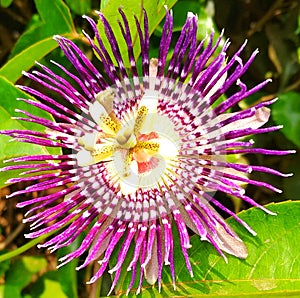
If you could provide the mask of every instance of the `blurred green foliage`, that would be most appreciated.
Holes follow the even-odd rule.
[[[189,10],[199,16],[198,40],[201,40],[213,28],[217,34],[225,27],[225,37],[230,37],[231,42],[230,53],[235,52],[247,37],[249,43],[242,58],[247,58],[255,48],[260,48],[260,54],[242,80],[250,87],[271,76],[273,83],[259,93],[242,102],[238,108],[245,108],[255,103],[276,97],[280,98],[272,107],[272,123],[284,126],[282,130],[269,136],[256,136],[255,140],[258,146],[276,149],[298,149],[300,145],[300,55],[299,36],[300,30],[299,1],[287,0],[248,1],[244,0],[216,0],[212,1],[198,0],[119,1],[111,0],[96,1],[92,0],[25,0],[0,0],[0,39],[1,43],[0,62],[0,129],[18,128],[24,124],[10,118],[15,115],[14,108],[30,109],[29,105],[14,100],[18,97],[29,98],[14,86],[15,83],[30,84],[22,75],[21,71],[33,69],[36,60],[48,63],[49,58],[69,66],[52,38],[53,34],[61,34],[75,41],[90,58],[93,54],[86,46],[81,29],[88,26],[79,16],[85,14],[95,17],[94,10],[101,10],[109,20],[115,32],[120,32],[117,23],[118,16],[117,9],[121,4],[127,13],[141,14],[142,3],[149,14],[150,30],[152,34],[150,46],[153,58],[157,52],[158,43],[162,30],[162,20],[165,13],[163,5],[167,4],[173,9],[174,21],[173,35],[178,35]],[[208,296],[233,294],[242,296],[253,297],[258,294],[264,297],[280,296],[286,293],[299,297],[299,256],[296,249],[299,236],[299,224],[295,221],[299,216],[299,203],[288,202],[269,207],[280,215],[270,218],[253,209],[244,212],[241,216],[247,220],[248,224],[256,228],[260,238],[254,239],[243,232],[243,236],[249,246],[250,261],[241,261],[231,257],[228,266],[216,256],[211,247],[194,238],[191,253],[197,277],[196,281],[189,278],[183,271],[178,274],[179,292],[173,292],[166,281],[161,296],[176,295]],[[40,256],[23,255],[0,263],[0,298],[67,297],[98,297],[107,293],[111,281],[110,276],[105,276],[95,284],[88,287],[84,284],[95,268],[89,267],[81,273],[76,273],[77,260],[55,272],[44,250]],[[248,191],[260,202],[280,201],[286,198],[295,199],[299,198],[300,178],[300,158],[298,153],[293,156],[263,158],[254,156],[254,162],[275,168],[285,172],[295,172],[294,177],[284,181],[279,178],[271,178],[263,174],[259,178],[284,189],[283,195],[274,195],[264,190],[250,187]],[[41,148],[28,144],[19,147],[15,142],[8,143],[8,137],[0,136],[0,164],[7,158],[23,155],[29,152],[43,153],[59,151],[52,148]],[[119,291],[126,291],[126,272],[123,271]],[[156,289],[147,288],[143,297],[152,297],[158,294]],[[277,264],[273,275],[263,271],[271,266],[273,259]],[[0,187],[4,187],[5,180],[9,178],[7,173],[1,173]],[[38,116],[46,116],[39,109],[33,112]],[[247,275],[251,270],[256,273],[255,277]],[[58,256],[64,255],[68,251],[60,250]],[[292,270],[279,270],[284,265]],[[121,52],[126,52],[125,45],[121,45]],[[168,280],[168,273],[166,269],[164,281]],[[182,263],[182,256],[177,255],[178,259]],[[203,274],[209,270],[208,276]],[[1,233],[5,233],[1,226]]]

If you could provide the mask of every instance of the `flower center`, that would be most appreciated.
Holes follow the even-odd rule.
[[[136,115],[129,117],[130,121],[121,121],[113,114],[112,105],[108,102],[114,98],[110,92],[106,90],[98,94],[95,101],[90,108],[91,115],[94,120],[101,128],[101,132],[86,133],[78,139],[79,144],[85,148],[77,152],[77,162],[79,166],[87,166],[101,162],[104,162],[109,174],[112,178],[116,177],[121,190],[124,195],[133,193],[140,188],[151,188],[159,183],[178,154],[179,142],[178,134],[175,132],[173,124],[167,117],[156,112],[157,100],[154,94],[144,96],[141,101],[137,111]]]

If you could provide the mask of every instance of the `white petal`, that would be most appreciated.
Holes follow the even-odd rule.
[[[156,141],[155,142],[159,143],[160,147],[159,148],[159,154],[160,154],[164,157],[170,157],[168,158],[176,157],[178,154],[178,149],[175,143],[170,140],[166,138],[161,138]]]
[[[123,176],[123,172],[119,174],[124,177],[121,178],[120,181],[120,188],[123,195],[128,195],[132,194],[136,192],[139,186],[139,180],[137,172],[138,172],[137,165],[138,164],[134,161],[132,161],[130,168],[130,172],[128,176],[126,177]],[[121,171],[124,169],[120,168],[120,172]]]
[[[94,150],[95,148],[96,142],[98,138],[99,133],[96,131],[92,132],[94,133],[87,133],[83,136],[78,139],[79,144],[85,147],[85,149],[90,150]]]
[[[105,109],[107,113],[108,114],[112,112],[113,110],[113,103],[114,97],[113,90],[110,88],[109,88],[105,90],[100,92],[96,95],[96,99]]]
[[[91,165],[95,163],[95,161],[90,151],[83,149],[76,154],[78,166],[84,167],[87,166]]]
[[[154,90],[148,89],[144,91],[146,92],[145,93],[140,101],[138,109],[139,109],[143,106],[147,107],[149,115],[150,114],[155,113],[157,112],[158,98],[159,92]]]
[[[89,110],[91,116],[96,123],[100,126],[102,126],[102,121],[100,119],[101,116],[107,116],[107,113],[105,109],[102,104],[101,104],[97,101],[96,101],[90,105]]]

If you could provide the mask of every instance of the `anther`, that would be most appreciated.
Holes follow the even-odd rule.
[[[148,108],[146,106],[142,106],[138,111],[137,113],[137,117],[135,121],[134,128],[134,133],[136,137],[139,131],[140,132],[141,129],[144,123],[148,112]]]

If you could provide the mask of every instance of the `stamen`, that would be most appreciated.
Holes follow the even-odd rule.
[[[96,147],[94,151],[93,150],[91,154],[97,161],[97,162],[101,161],[109,157],[114,153],[116,148],[115,145],[104,145],[106,146],[101,145],[101,146]]]
[[[144,123],[148,112],[148,108],[146,106],[142,106],[138,111],[137,113],[137,117],[135,121],[134,129],[134,133],[136,137],[139,131],[140,132],[141,129]]]
[[[121,126],[119,122],[113,121],[111,117],[109,116],[102,115],[101,114],[100,119],[102,123],[101,127],[105,132],[108,131],[104,128],[107,128],[109,131],[114,133],[115,134],[120,130]],[[106,127],[103,127],[104,126]]]
[[[78,143],[82,146],[84,146],[85,149],[91,151],[95,149],[96,143],[99,138],[99,132],[96,131],[92,133],[87,133],[78,139]]]
[[[150,151],[154,153],[160,152],[159,151],[160,147],[159,143],[154,142],[150,141],[139,141],[136,146],[135,149],[145,149]]]
[[[92,165],[104,160],[109,157],[114,153],[116,149],[114,145],[96,145],[96,147],[91,151],[84,149],[80,150],[77,154],[76,156],[77,162],[78,165],[82,167]]]
[[[105,90],[98,93],[95,98],[97,100],[89,106],[89,111],[93,119],[102,129],[105,133],[113,133],[114,135],[120,130],[121,126],[120,122],[115,115],[113,111],[113,102],[114,96],[112,91],[110,88]]]

